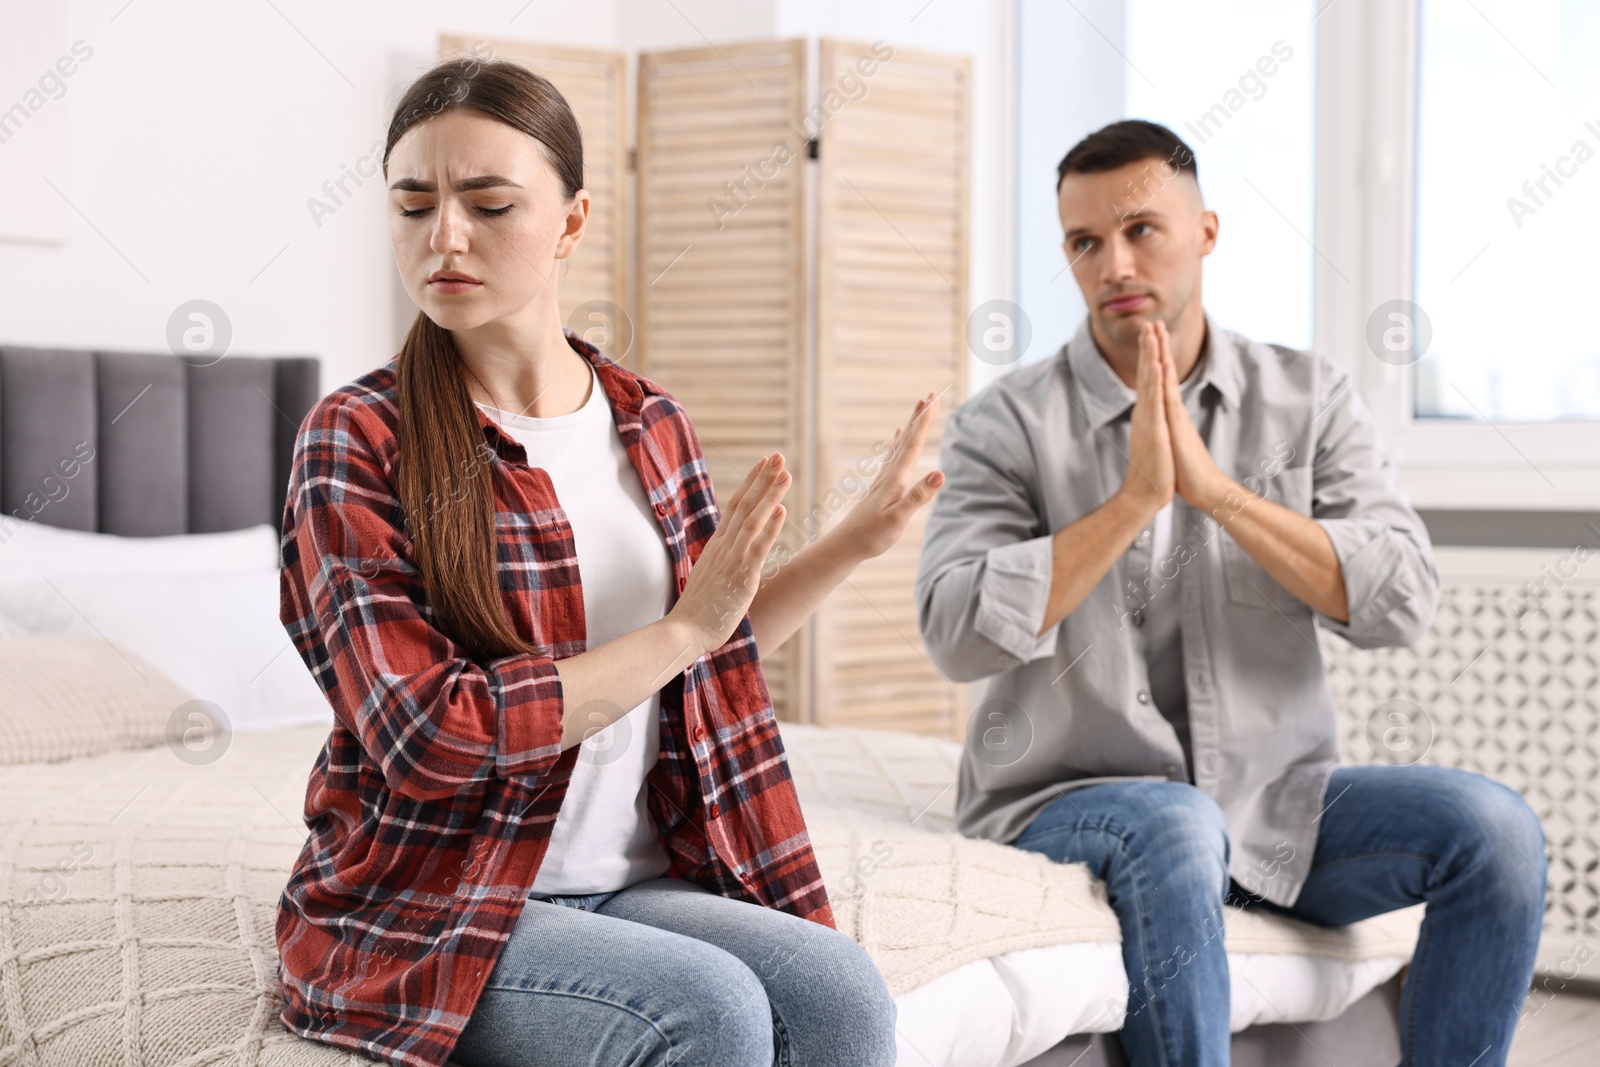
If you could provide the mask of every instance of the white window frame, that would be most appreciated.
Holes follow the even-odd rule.
[[[1369,351],[1364,330],[1371,311],[1386,300],[1414,298],[1417,93],[1420,0],[1325,0],[1317,21],[1314,326],[1315,345],[1345,366],[1375,417],[1414,506],[1426,508],[1510,510],[1588,510],[1600,507],[1600,422],[1511,423],[1484,421],[1461,422],[1414,418],[1414,369],[1382,362]]]

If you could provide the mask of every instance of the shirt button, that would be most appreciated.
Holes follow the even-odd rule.
[[[666,510],[666,505],[660,502],[653,503],[653,511],[659,516],[665,514]]]
[[[697,741],[703,740],[705,736],[705,731],[703,727],[696,726],[694,730],[694,739]]]
[[[1137,547],[1142,548],[1146,547],[1150,544],[1152,537],[1151,529],[1147,528],[1140,531],[1136,539],[1135,543]]]
[[[713,802],[710,807],[709,811],[710,817],[715,818],[720,815],[720,808],[719,803]]]
[[[686,578],[679,576],[676,581],[677,588],[680,593],[683,591],[686,585]]]
[[[1145,617],[1142,609],[1136,609],[1131,616],[1131,620],[1136,627],[1142,627]]]
[[[1149,704],[1151,699],[1148,691],[1144,689],[1137,690],[1136,698],[1140,704]]]

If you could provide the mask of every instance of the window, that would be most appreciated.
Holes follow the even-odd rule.
[[[1600,234],[1600,12],[1593,0],[1423,0],[1420,10],[1417,96],[1415,302],[1432,333],[1416,369],[1414,417],[1526,422],[1600,419],[1600,342],[1587,314],[1595,299],[1596,241]]]
[[[1054,204],[1039,179],[1080,136],[1118,117],[1142,117],[1169,125],[1196,148],[1204,194],[1222,222],[1218,248],[1204,266],[1204,304],[1220,323],[1258,340],[1317,348],[1347,370],[1376,422],[1413,504],[1424,509],[1600,509],[1600,341],[1588,323],[1600,236],[1600,63],[1600,0],[1098,0],[1093,4],[1019,0],[1019,297],[1040,337],[1068,336],[1082,316],[1082,305],[1064,281]]]
[[[1312,344],[1313,216],[1315,41],[1313,4],[1266,0],[1126,0],[1125,115],[1163,123],[1195,149],[1206,205],[1219,214],[1219,244],[1204,266],[1204,305],[1219,324],[1258,340],[1308,348]]]

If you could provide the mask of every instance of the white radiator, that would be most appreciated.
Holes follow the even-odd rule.
[[[1412,649],[1359,650],[1323,630],[1320,636],[1329,678],[1341,718],[1341,749],[1345,762],[1429,763],[1475,771],[1520,791],[1541,819],[1549,848],[1549,890],[1536,989],[1558,990],[1571,978],[1600,981],[1600,699],[1600,531],[1585,544],[1557,550],[1439,548],[1434,551],[1443,584],[1439,611],[1429,633]]]

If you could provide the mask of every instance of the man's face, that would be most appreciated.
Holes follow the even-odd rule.
[[[1060,184],[1058,206],[1064,234],[1063,248],[1086,303],[1096,335],[1123,348],[1136,349],[1142,323],[1161,319],[1174,333],[1186,309],[1199,300],[1202,257],[1214,249],[1218,229],[1216,213],[1204,209],[1197,182],[1162,158],[1154,157],[1101,173],[1069,173]]]

